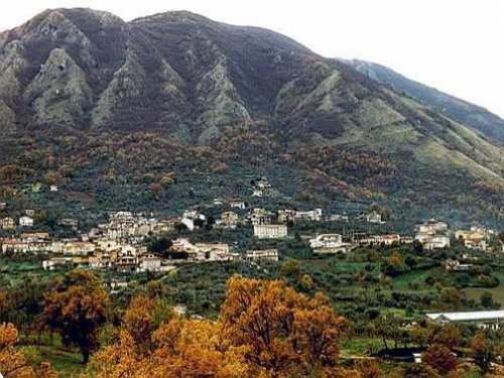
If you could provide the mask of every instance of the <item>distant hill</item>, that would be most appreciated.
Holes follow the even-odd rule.
[[[397,92],[406,94],[423,104],[430,107],[479,132],[491,140],[504,144],[504,120],[496,115],[481,107],[442,92],[436,89],[412,80],[384,66],[374,63],[358,60],[349,60],[345,62],[370,78],[391,87]]]
[[[496,218],[503,207],[504,172],[500,139],[484,133],[483,128],[431,105],[370,78],[345,63],[320,56],[285,36],[263,29],[222,24],[188,12],[169,12],[126,22],[111,14],[87,9],[47,10],[18,28],[0,33],[0,194],[15,210],[30,206],[48,209],[48,215],[71,211],[82,216],[101,210],[125,208],[175,211],[194,204],[209,203],[216,197],[247,199],[261,205],[322,206],[339,210],[361,210],[375,203],[390,207],[397,218],[410,220],[435,215],[461,220]],[[250,186],[258,176],[267,176],[273,187],[267,198],[252,200]],[[60,192],[48,192],[48,184],[59,184]],[[494,128],[488,115],[488,129]]]

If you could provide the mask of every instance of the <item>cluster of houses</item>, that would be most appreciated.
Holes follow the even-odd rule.
[[[490,237],[495,234],[493,230],[489,230],[484,227],[480,226],[473,226],[468,230],[459,230],[455,232],[455,239],[463,241],[465,247],[472,249],[480,250],[485,251],[488,247],[487,242]]]
[[[496,233],[481,226],[473,226],[468,230],[459,230],[453,233],[449,229],[447,223],[431,219],[415,227],[415,237],[401,235],[393,233],[387,234],[382,234],[354,233],[352,237],[347,241],[343,241],[343,236],[339,234],[321,234],[309,240],[310,246],[315,254],[330,254],[345,253],[358,246],[364,247],[375,246],[389,246],[403,244],[410,244],[416,241],[422,244],[424,250],[436,250],[450,247],[452,237],[463,242],[464,246],[470,249],[482,251],[488,251],[488,239]],[[459,271],[471,269],[472,264],[462,264],[455,260],[446,260],[445,265],[446,270]],[[466,256],[466,260],[471,256]]]
[[[54,256],[43,262],[44,269],[51,270],[60,265],[86,266],[97,269],[114,269],[120,271],[136,272],[149,271],[160,271],[164,269],[161,259],[147,253],[147,248],[141,244],[147,236],[154,235],[170,230],[172,222],[145,218],[142,214],[134,214],[130,212],[118,212],[109,214],[109,219],[107,223],[99,225],[86,233],[81,233],[78,237],[66,239],[53,239],[48,233],[36,232],[25,232],[13,237],[0,238],[1,251],[5,254],[37,254],[46,253]],[[60,223],[77,230],[78,222],[71,219],[62,219]]]
[[[330,254],[347,253],[353,245],[343,242],[343,237],[339,234],[321,234],[309,240],[310,246],[315,254]]]
[[[168,255],[170,259],[162,259],[148,252],[145,243],[145,238],[162,234],[173,230],[178,222],[183,224],[190,230],[195,228],[199,220],[204,223],[207,217],[194,210],[188,210],[179,218],[161,220],[125,211],[110,213],[107,223],[100,224],[86,233],[80,233],[78,237],[67,239],[55,239],[45,232],[26,232],[10,237],[0,238],[1,253],[6,254],[48,254],[53,256],[43,262],[43,269],[52,270],[60,266],[72,266],[87,267],[91,269],[105,269],[123,272],[153,272],[168,271],[175,268],[174,264],[181,262],[231,261],[241,260],[254,261],[264,260],[278,261],[279,257],[277,249],[253,250],[242,253],[232,252],[229,244],[219,243],[191,243],[187,238],[180,238],[173,241]],[[256,238],[278,238],[287,236],[287,226],[282,224],[278,225],[269,224],[264,214],[258,209],[251,212],[251,219],[256,216],[262,219],[253,227],[257,227]],[[238,224],[239,216],[232,212],[223,213],[216,223],[220,227],[233,228]],[[65,218],[65,225],[78,229],[78,222]]]
[[[169,250],[170,260],[177,261],[201,262],[218,261],[237,261],[241,260],[254,261],[265,261],[263,260],[275,261],[279,260],[278,249],[248,250],[243,254],[232,250],[228,244],[222,243],[193,243],[185,238],[179,238],[172,241],[172,245]]]
[[[450,246],[450,239],[448,227],[447,223],[433,219],[431,219],[421,224],[416,227],[416,232],[415,239],[422,244],[425,250],[432,250],[445,248]]]
[[[148,253],[145,242],[146,238],[166,234],[181,225],[190,232],[205,225],[223,229],[233,229],[245,225],[252,228],[254,237],[259,240],[288,238],[290,228],[294,222],[320,222],[324,221],[347,222],[349,217],[342,215],[324,216],[323,210],[319,208],[308,210],[281,209],[275,212],[259,207],[249,208],[244,201],[238,199],[227,202],[227,208],[215,220],[195,209],[188,209],[179,217],[157,219],[151,215],[122,211],[110,213],[106,223],[100,224],[85,233],[79,233],[79,221],[70,218],[58,220],[59,224],[74,229],[78,236],[74,238],[54,240],[48,233],[29,232],[34,226],[35,211],[29,209],[16,221],[8,216],[0,220],[0,227],[4,230],[17,230],[16,236],[0,238],[1,253],[48,253],[55,256],[44,262],[44,269],[52,269],[60,265],[71,265],[87,266],[93,269],[113,269],[123,272],[139,272],[171,270],[176,264],[187,262],[230,261],[242,260],[251,261],[262,260],[279,261],[277,249],[253,250],[242,252],[233,251],[229,245],[224,243],[193,243],[187,238],[174,239],[165,260]],[[323,233],[307,237],[309,245],[315,254],[343,254],[359,246],[389,246],[419,242],[427,251],[449,247],[451,237],[461,240],[467,248],[486,250],[488,239],[493,232],[481,227],[472,227],[468,230],[459,230],[451,234],[447,223],[432,219],[416,226],[414,237],[393,233],[383,234],[354,233],[350,238],[336,233]],[[357,217],[368,223],[385,224],[379,211],[372,211]],[[252,183],[258,197],[263,196],[271,187],[264,177]],[[445,264],[447,270],[467,270],[468,266],[449,259]],[[224,200],[214,200],[223,206]],[[0,203],[0,210],[5,209],[5,204]],[[20,233],[19,227],[27,229]]]
[[[413,238],[408,236],[402,236],[398,234],[382,234],[370,235],[366,233],[354,233],[352,237],[346,242],[341,234],[320,234],[309,240],[310,246],[315,254],[337,254],[346,253],[357,247],[385,246],[389,247],[394,245],[409,244],[413,242]]]
[[[24,228],[33,227],[35,223],[35,219],[34,218],[35,214],[35,210],[27,209],[24,215],[20,216],[17,220],[12,217],[8,216],[4,217],[0,219],[0,230],[9,231],[15,230],[18,226]],[[5,210],[5,203],[2,203],[3,207]]]
[[[419,241],[426,250],[435,250],[450,247],[452,236],[463,243],[466,248],[487,252],[489,247],[488,244],[489,239],[495,234],[495,232],[482,226],[473,226],[468,230],[458,230],[454,232],[450,232],[447,223],[433,219],[431,219],[417,226],[415,240]]]

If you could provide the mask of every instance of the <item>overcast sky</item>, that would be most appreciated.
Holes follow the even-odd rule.
[[[41,11],[48,8],[81,6],[110,11],[126,20],[164,11],[185,9],[221,21],[234,24],[260,26],[280,32],[297,40],[321,55],[332,57],[364,59],[386,65],[414,79],[483,106],[504,117],[504,0],[313,0],[309,1],[265,0],[236,1],[226,0],[21,0],[3,1],[0,16],[0,30],[9,29],[22,23]]]

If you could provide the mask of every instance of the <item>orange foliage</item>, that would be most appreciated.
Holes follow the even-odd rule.
[[[123,316],[122,323],[124,330],[127,331],[132,338],[135,345],[137,353],[144,353],[148,352],[152,345],[151,341],[153,332],[154,332],[159,324],[158,317],[161,320],[171,318],[171,312],[167,310],[160,305],[159,301],[150,298],[144,295],[140,295],[133,298],[130,303],[127,310]],[[157,313],[162,312],[162,314]]]
[[[268,281],[233,278],[229,280],[227,297],[222,307],[220,319],[225,337],[234,345],[245,346],[250,350],[246,355],[248,363],[270,372],[288,372],[295,375],[309,372],[330,370],[336,366],[339,352],[339,339],[346,325],[345,320],[334,312],[326,298],[319,293],[313,298],[309,298],[296,292],[282,281]]]
[[[151,334],[151,318],[147,315],[152,307],[153,301],[143,296],[134,299],[124,317],[115,345],[104,348],[95,355],[90,365],[89,372],[92,377],[187,377],[191,376],[206,377],[254,377],[295,376],[334,377],[357,376],[338,367],[339,341],[346,324],[345,320],[333,311],[326,298],[319,294],[312,298],[301,295],[281,281],[265,281],[237,278],[229,280],[227,297],[222,307],[218,321],[172,318],[164,323]],[[145,346],[150,333],[150,347],[138,354],[138,344]]]
[[[451,350],[445,346],[440,344],[433,344],[427,349],[423,355],[423,359],[425,363],[433,368],[441,374],[445,375],[452,371],[456,369],[457,365],[457,360],[455,356]]]
[[[98,347],[98,330],[106,322],[106,307],[108,298],[106,293],[101,287],[99,281],[91,272],[76,270],[69,273],[65,278],[65,282],[58,285],[53,292],[46,296],[44,308],[40,318],[41,323],[49,329],[59,331],[65,344],[78,346],[86,363],[90,353]]]
[[[29,378],[36,377],[34,370],[27,362],[25,356],[20,352],[16,350],[15,346],[18,336],[18,330],[11,324],[4,324],[0,324],[0,371],[5,378],[9,378],[13,377],[18,378]]]

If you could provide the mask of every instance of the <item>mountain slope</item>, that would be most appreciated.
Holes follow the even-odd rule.
[[[172,12],[143,18],[127,23],[110,14],[84,9],[47,10],[22,26],[0,34],[0,120],[0,178],[2,182],[0,196],[19,208],[28,204],[57,211],[72,209],[82,215],[98,210],[126,207],[172,211],[193,204],[209,202],[216,196],[251,199],[250,180],[265,174],[275,187],[268,198],[259,200],[261,205],[322,206],[337,209],[364,208],[375,202],[396,209],[397,218],[411,218],[409,214],[444,214],[459,220],[468,214],[475,218],[498,213],[503,204],[500,194],[504,185],[504,171],[501,164],[502,149],[464,124],[358,72],[342,62],[321,57],[287,37],[263,29],[222,24],[188,12]],[[62,189],[57,195],[38,190],[38,183],[57,183]]]
[[[412,80],[388,68],[378,64],[357,60],[344,61],[360,72],[372,79],[389,86],[399,93],[403,93],[413,98],[423,104],[430,107],[479,132],[491,140],[504,144],[504,120],[494,114],[483,108],[437,90]]]

